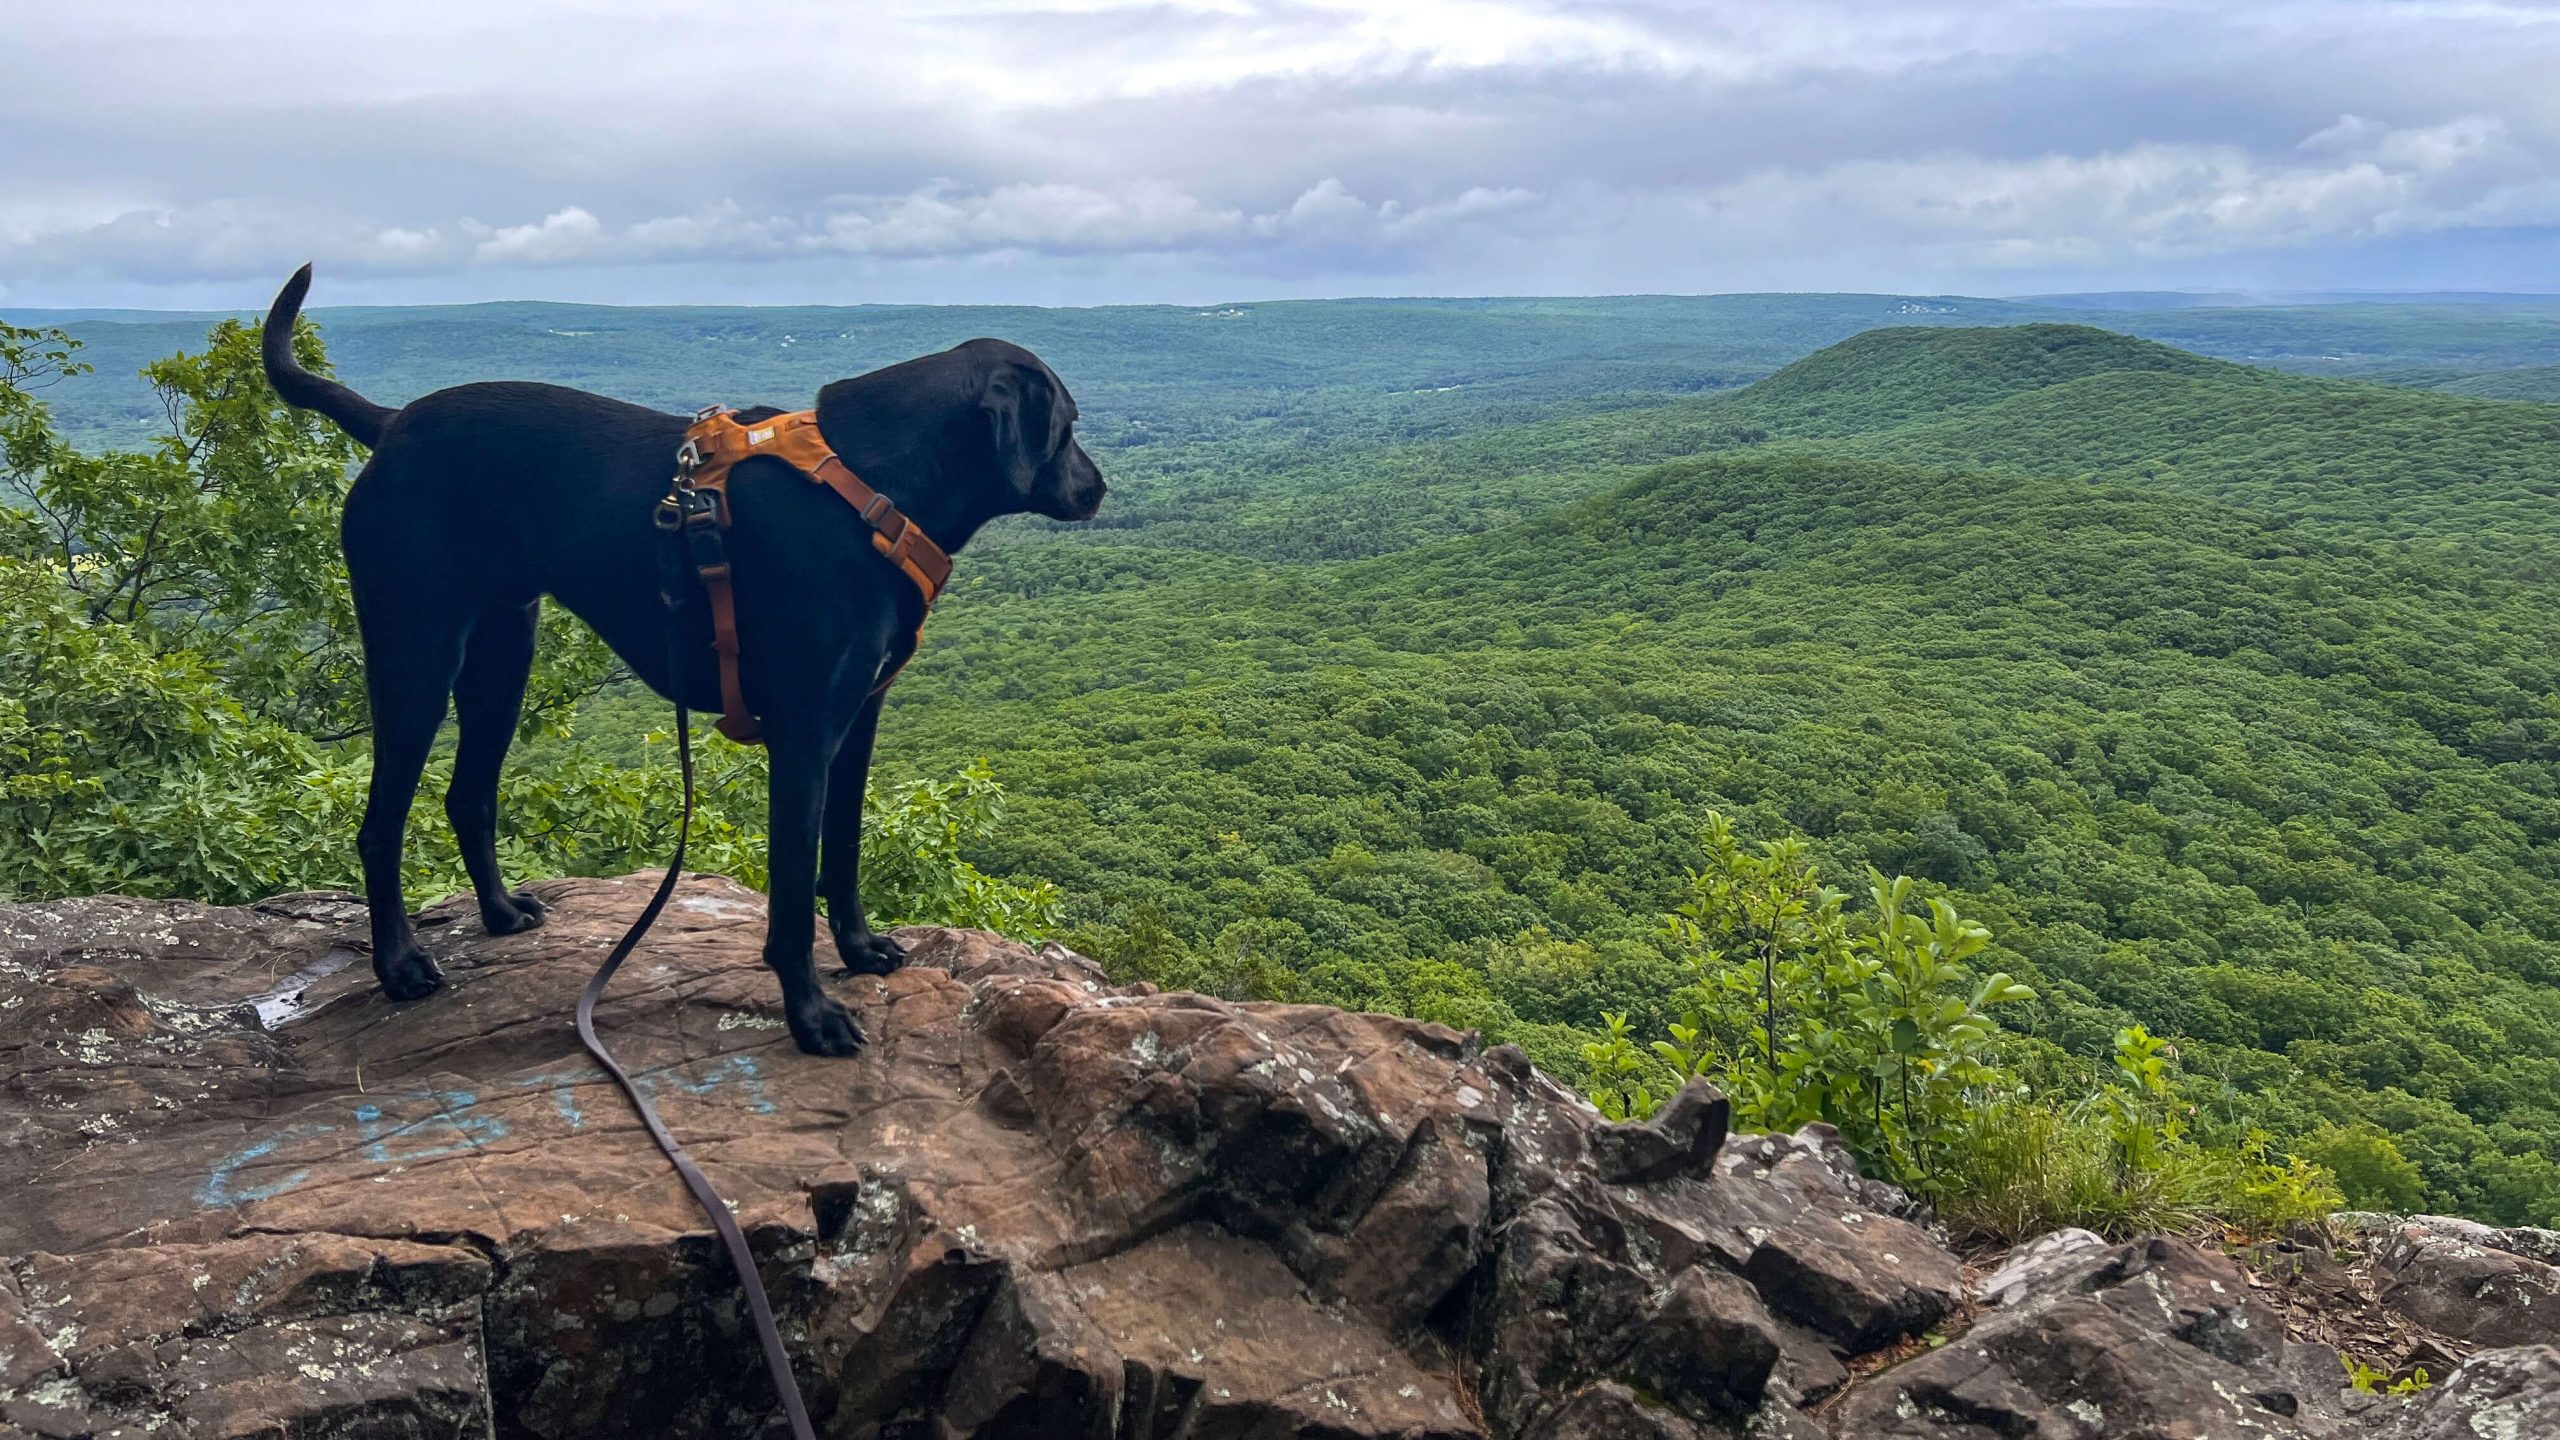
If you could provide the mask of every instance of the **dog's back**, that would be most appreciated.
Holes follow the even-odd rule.
[[[426,555],[472,558],[450,568],[442,582],[462,591],[447,598],[474,607],[550,591],[573,605],[603,586],[620,591],[647,584],[653,504],[665,490],[686,419],[574,389],[526,382],[483,382],[434,392],[388,416],[371,459],[348,495],[341,532],[353,582],[361,589],[373,581],[367,570],[407,567]]]

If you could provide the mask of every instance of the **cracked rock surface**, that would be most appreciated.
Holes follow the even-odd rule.
[[[2373,1258],[2382,1304],[2428,1329],[2470,1343],[2497,1346],[2560,1344],[2560,1233],[2531,1227],[2496,1228],[2451,1216],[2388,1217],[2377,1227]]]
[[[2296,1392],[2280,1327],[2233,1294],[2229,1261],[2175,1242],[2064,1244],[2006,1284],[1980,1324],[1933,1350],[1914,1337],[1960,1328],[1975,1306],[1959,1266],[1897,1190],[1862,1179],[1829,1131],[1725,1138],[1722,1100],[1699,1086],[1648,1126],[1613,1126],[1509,1051],[1418,1021],[1111,987],[1092,961],[975,932],[907,929],[908,969],[831,983],[873,1038],[858,1060],[811,1060],[792,1049],[762,964],[763,898],[715,877],[692,877],[599,1011],[600,1029],[742,1219],[822,1433],[833,1436],[1615,1440],[1619,1437],[2331,1434],[2345,1424],[2429,1436],[2553,1405],[2549,1351],[2479,1355],[2424,1409],[2394,1401],[2350,1422]],[[726,1261],[686,1194],[569,1028],[575,992],[648,895],[638,878],[537,884],[550,923],[510,938],[484,935],[466,902],[434,907],[421,929],[449,984],[402,1007],[376,993],[351,897],[305,894],[240,908],[106,898],[0,908],[0,1437],[751,1436],[782,1433]],[[1914,1357],[1853,1382],[1851,1359],[1875,1350]]]

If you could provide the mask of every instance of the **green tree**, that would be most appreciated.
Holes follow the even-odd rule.
[[[1688,896],[1665,919],[1664,934],[1692,960],[1688,1009],[1651,1048],[1677,1079],[1713,1078],[1734,1102],[1736,1124],[1754,1130],[1789,1130],[1817,1120],[1835,1125],[1856,1151],[1905,1184],[1929,1184],[1976,1096],[2000,1078],[1987,1053],[1998,1030],[1989,1007],[2031,999],[2034,992],[2002,971],[1976,977],[1966,963],[1989,944],[1990,934],[1940,898],[1915,911],[1912,880],[1869,872],[1872,914],[1851,919],[1840,892],[1824,887],[1803,841],[1792,836],[1746,849],[1723,814],[1710,811],[1703,830],[1708,863],[1688,875]],[[1613,1017],[1610,1032],[1590,1053],[1608,1107],[1631,1115],[1651,1108],[1652,1095],[1641,1089],[1622,1018]]]
[[[214,325],[201,352],[173,354],[144,367],[163,422],[146,448],[84,452],[59,437],[35,394],[46,385],[80,369],[75,344],[57,331],[0,330],[0,446],[7,487],[23,495],[37,523],[20,531],[16,552],[52,567],[90,625],[116,624],[156,654],[191,654],[213,671],[245,710],[323,741],[358,734],[367,726],[360,651],[338,543],[338,517],[360,449],[324,418],[284,405],[263,379],[259,326],[226,319]],[[609,651],[581,627],[553,616],[529,688],[530,724],[554,723],[577,701],[621,674]],[[316,329],[306,320],[296,329],[295,350],[306,367],[325,374],[329,366]]]
[[[2333,1172],[2347,1202],[2362,1208],[2402,1212],[2417,1209],[2426,1198],[2424,1174],[2400,1150],[2390,1134],[2368,1121],[2345,1125],[2325,1124],[2304,1140],[2300,1149],[2306,1156]]]
[[[9,439],[10,478],[41,521],[39,558],[55,570],[89,625],[116,624],[156,654],[187,652],[205,661],[250,712],[311,732],[354,728],[363,710],[360,664],[336,541],[336,517],[358,449],[324,419],[283,406],[265,383],[258,358],[257,327],[226,320],[215,326],[203,351],[160,359],[145,369],[166,422],[146,449],[82,452],[57,438],[34,407],[23,407]],[[304,330],[296,341],[306,363],[324,364],[316,333]]]

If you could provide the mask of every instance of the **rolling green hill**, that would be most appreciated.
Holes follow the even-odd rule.
[[[1466,537],[1354,562],[1275,564],[1240,554],[1166,554],[1133,537],[974,556],[885,728],[890,764],[926,772],[984,754],[1016,795],[1017,818],[983,862],[1060,882],[1103,953],[1179,953],[1236,983],[1427,1014],[1519,1039],[1561,1066],[1607,1008],[1639,1012],[1667,993],[1649,938],[1712,805],[1762,834],[1804,831],[1837,874],[1870,863],[1942,884],[2002,937],[1997,959],[2043,992],[2025,1023],[2060,1065],[2136,1019],[2176,1035],[2231,1109],[2285,1133],[2371,1117],[2395,1132],[2447,1206],[2521,1220],[2560,1210],[2560,602],[2552,598],[2560,419],[2534,408],[2267,374],[2080,329],[1866,335],[1739,393],[1474,437],[1456,450],[1589,486],[1684,444],[1728,452],[1651,468],[1577,504]],[[1335,477],[1340,504],[1407,489],[1393,465]]]
[[[2280,377],[2236,367],[2186,371],[2128,368],[2059,382],[1898,428],[1866,431],[1844,442],[1850,450],[1903,460],[1988,466],[2129,481],[2246,504],[2280,519],[2399,536],[2433,534],[2492,547],[2548,538],[2560,487],[2560,408],[2483,401],[2365,384]]]
[[[2362,383],[2292,377],[2213,360],[2091,327],[2041,324],[2016,328],[1874,330],[1814,354],[1747,388],[1419,441],[1261,459],[1229,447],[1225,464],[1175,472],[1116,469],[1111,523],[1067,537],[1086,543],[1141,541],[1292,560],[1342,559],[1392,552],[1439,536],[1493,529],[1614,486],[1667,459],[1771,443],[1818,440],[1886,458],[2144,481],[2254,503],[2299,520],[2354,520],[2403,534],[2434,527],[2500,544],[2520,530],[2497,517],[2546,504],[2560,485],[2560,411]]]
[[[1943,334],[1908,327],[1871,330],[1794,363],[1737,398],[1734,410],[1758,423],[1806,437],[1855,433],[1941,417],[1946,413],[2093,376],[2137,371],[2237,378],[2250,372],[2169,347],[2086,325],[2048,323]]]

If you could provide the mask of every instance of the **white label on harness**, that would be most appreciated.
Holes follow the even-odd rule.
[[[775,430],[772,426],[760,429],[751,429],[748,433],[747,438],[749,445],[758,445],[773,438]]]

